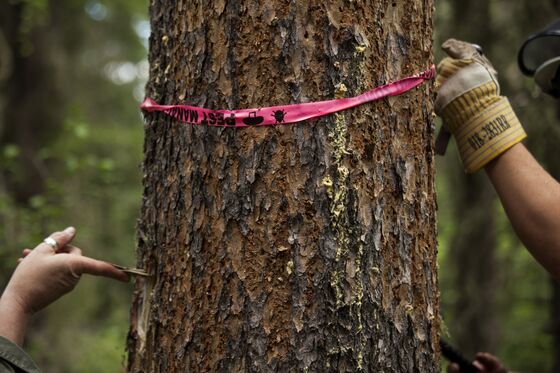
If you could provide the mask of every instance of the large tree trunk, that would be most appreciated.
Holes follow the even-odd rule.
[[[304,124],[243,129],[200,127],[181,124],[160,114],[147,114],[144,169],[144,199],[138,230],[138,264],[154,274],[153,280],[137,282],[128,347],[130,372],[269,371],[305,371],[438,372],[438,330],[439,326],[435,228],[434,175],[430,84],[404,94]],[[160,103],[186,103],[213,108],[245,108],[330,99],[347,87],[347,95],[355,95],[377,85],[424,70],[432,63],[432,1],[409,0],[365,2],[281,1],[180,2],[156,0],[151,2],[150,77],[146,94]]]

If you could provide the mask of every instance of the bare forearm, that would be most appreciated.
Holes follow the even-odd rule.
[[[4,294],[0,299],[0,336],[2,336],[21,346],[23,345],[28,323],[31,316],[21,310],[17,302],[8,295]]]
[[[517,144],[509,150],[486,166],[486,170],[501,200],[505,210],[517,234],[536,259],[552,274],[560,280],[560,184],[545,171],[522,144]]]

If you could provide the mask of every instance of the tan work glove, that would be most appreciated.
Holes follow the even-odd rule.
[[[511,147],[525,138],[526,134],[514,112],[507,98],[499,95],[499,86],[496,76],[496,71],[475,45],[454,39],[448,39],[441,47],[450,56],[442,60],[438,66],[438,76],[436,81],[437,93],[435,104],[435,111],[443,120],[444,130],[447,134],[447,140],[441,132],[436,143],[436,151],[440,154],[444,154],[449,134],[454,135],[466,172],[476,172],[492,160]]]

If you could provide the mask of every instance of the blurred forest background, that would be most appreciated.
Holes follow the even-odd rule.
[[[46,234],[73,224],[78,230],[77,244],[90,256],[126,265],[135,265],[135,225],[141,200],[142,120],[138,107],[148,73],[146,57],[149,32],[147,1],[47,0],[0,0],[0,281],[4,287],[23,248],[36,245]],[[533,260],[514,235],[485,174],[465,175],[453,145],[445,158],[438,158],[438,188],[441,303],[447,337],[469,357],[481,349],[497,354],[510,369],[525,372],[560,372],[560,289]],[[451,36],[480,44],[500,73],[502,92],[510,98],[529,135],[526,145],[558,180],[560,176],[560,111],[558,102],[541,94],[533,82],[520,74],[516,64],[517,51],[525,37],[559,17],[560,0],[436,0],[435,46]],[[132,286],[86,276],[76,290],[37,316],[29,332],[26,348],[46,372],[122,372]],[[436,59],[443,57],[436,47]]]
[[[48,233],[74,224],[78,232],[75,242],[87,255],[128,266],[135,266],[135,226],[141,199],[141,169],[143,133],[142,119],[138,108],[148,74],[147,49],[149,30],[147,1],[114,0],[110,1],[80,0],[0,0],[0,278],[4,286],[23,248],[36,245]],[[27,349],[45,372],[118,372],[123,370],[124,352],[133,285],[85,276],[76,290],[38,316],[30,329]]]

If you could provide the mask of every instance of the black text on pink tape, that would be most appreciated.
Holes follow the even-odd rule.
[[[160,105],[150,98],[146,98],[141,105],[141,109],[148,112],[162,112],[180,121],[188,124],[227,127],[244,127],[274,125],[294,123],[327,115],[386,97],[398,95],[408,91],[417,86],[426,80],[431,79],[435,76],[435,65],[429,69],[419,74],[377,87],[358,96],[331,100],[252,109],[228,110],[214,110],[186,105]]]

